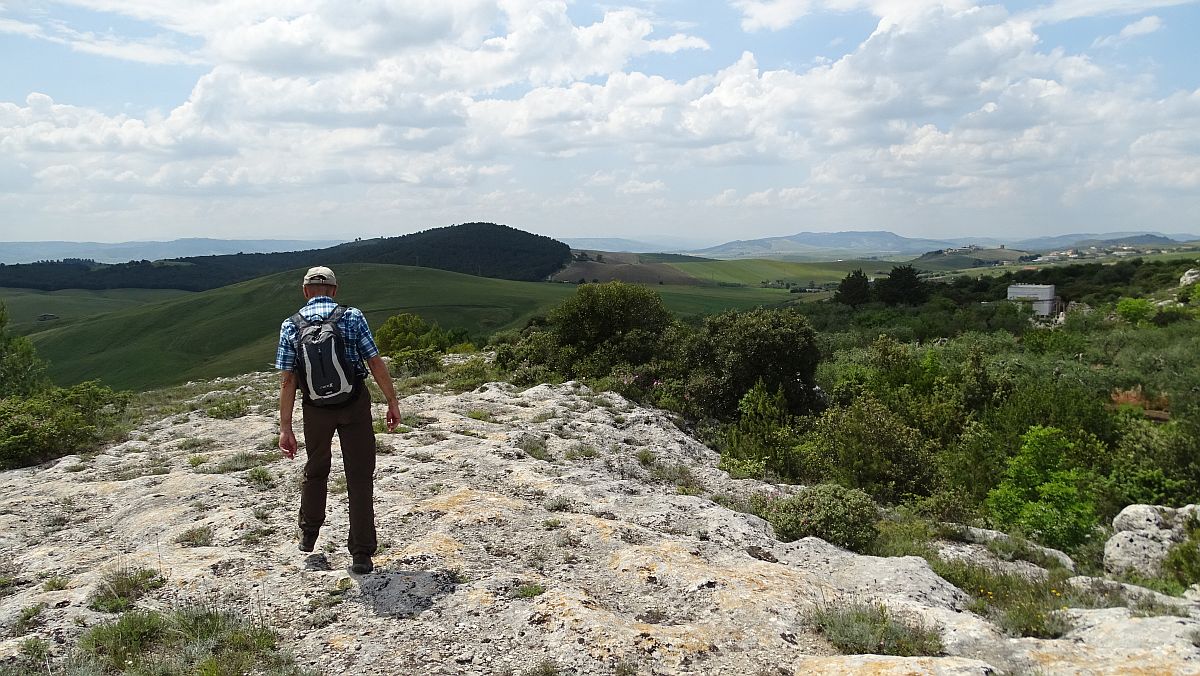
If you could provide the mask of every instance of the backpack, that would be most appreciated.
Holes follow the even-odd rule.
[[[357,378],[354,366],[346,356],[343,337],[337,323],[347,310],[345,306],[338,305],[324,320],[309,321],[298,312],[290,318],[297,328],[297,363],[306,402],[319,406],[336,406],[347,403],[356,393]]]

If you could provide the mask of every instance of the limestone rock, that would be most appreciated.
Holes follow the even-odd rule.
[[[1180,277],[1180,286],[1186,286],[1195,283],[1200,282],[1200,269],[1193,268],[1188,270]]]
[[[1177,509],[1167,507],[1146,505],[1129,505],[1113,519],[1113,527],[1117,531],[1106,543],[1104,553],[1105,570],[1112,574],[1122,574],[1131,572],[1144,577],[1155,577],[1161,574],[1163,562],[1172,546],[1186,539],[1188,523],[1197,517],[1197,505],[1190,505]]]
[[[44,625],[31,629],[62,653],[85,629],[112,617],[86,608],[86,600],[108,571],[121,566],[155,568],[168,582],[138,602],[148,609],[201,601],[263,616],[306,669],[329,674],[467,674],[524,673],[548,659],[565,674],[612,673],[616,664],[636,663],[640,674],[716,675],[837,673],[923,674],[1195,672],[1200,654],[1188,638],[1200,624],[1189,617],[1133,618],[1124,610],[1071,611],[1079,626],[1063,640],[1015,639],[970,609],[970,599],[917,557],[877,558],[848,552],[816,538],[779,543],[766,521],[734,509],[756,492],[784,496],[798,488],[732,478],[718,469],[719,455],[679,428],[669,414],[573,383],[524,389],[494,382],[458,396],[428,390],[401,401],[409,432],[379,435],[375,496],[381,547],[373,574],[352,577],[343,544],[348,523],[344,495],[334,491],[316,553],[297,553],[294,527],[301,459],[290,461],[275,455],[274,376],[256,374],[192,386],[197,393],[234,392],[251,402],[249,415],[230,420],[210,419],[200,410],[152,421],[93,458],[67,457],[43,466],[0,473],[0,556],[16,581],[0,601],[0,624],[10,628],[22,608],[45,602]],[[842,656],[808,620],[813,607],[850,601],[876,602],[939,633],[947,655],[932,657]],[[212,545],[184,546],[177,538],[193,527],[208,527]],[[0,660],[17,653],[24,638],[7,632],[0,641]],[[39,577],[54,574],[67,578],[66,589],[46,592]],[[245,463],[261,463],[272,481],[252,480]],[[1195,613],[1194,602],[1173,600],[1183,613]],[[998,535],[971,531],[981,542]]]

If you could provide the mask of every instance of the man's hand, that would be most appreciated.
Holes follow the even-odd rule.
[[[278,445],[285,458],[292,459],[295,457],[298,447],[297,441],[293,431],[290,429],[281,429],[279,436],[279,441]]]
[[[388,403],[388,408],[386,418],[386,424],[389,432],[393,432],[400,422],[401,418],[398,402],[399,401],[393,400]]]

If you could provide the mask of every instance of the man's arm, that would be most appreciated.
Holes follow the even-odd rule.
[[[381,356],[376,355],[368,359],[366,363],[373,377],[383,392],[386,399],[388,408],[386,421],[389,432],[394,431],[400,420],[400,414],[397,397],[391,377],[386,364]]]
[[[280,393],[280,431],[278,444],[284,456],[290,459],[295,457],[298,447],[297,441],[293,429],[292,418],[298,382],[296,373],[292,371],[284,371],[282,375]]]

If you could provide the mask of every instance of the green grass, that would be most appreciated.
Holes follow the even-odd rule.
[[[936,631],[921,624],[898,617],[881,604],[852,603],[844,606],[823,605],[818,607],[811,613],[810,620],[843,654],[873,654],[902,656],[939,655],[943,650],[943,645]]]
[[[187,291],[168,289],[136,289],[90,290],[75,289],[52,291],[12,288],[0,288],[0,297],[6,305],[10,318],[9,328],[16,333],[23,334],[79,323],[85,319],[106,313],[138,307],[148,303],[189,295]],[[47,321],[37,321],[37,317],[43,314],[58,314],[58,319]]]
[[[292,270],[200,293],[187,293],[156,302],[145,302],[146,297],[127,290],[111,290],[113,297],[129,292],[139,302],[73,325],[57,325],[50,322],[30,335],[42,357],[50,363],[50,376],[62,385],[97,378],[114,388],[142,390],[271,368],[280,322],[304,304],[298,282],[300,272]],[[447,328],[463,328],[479,338],[503,329],[522,326],[532,315],[544,313],[575,291],[575,285],[495,280],[430,269],[388,265],[345,265],[338,269],[341,290],[338,300],[361,308],[374,328],[392,315],[409,311]],[[655,286],[673,312],[685,315],[710,313],[789,301],[787,292],[775,289],[674,286]]]
[[[90,629],[79,640],[79,657],[100,672],[174,675],[193,674],[300,674],[291,656],[281,651],[276,633],[260,620],[251,619],[244,613],[204,606],[186,606],[164,613],[153,611],[135,611],[124,614],[116,620]]]
[[[670,266],[701,281],[717,284],[737,284],[757,286],[762,282],[779,280],[807,285],[811,281],[822,283],[840,281],[850,271],[860,268],[871,277],[876,269],[891,270],[892,263],[875,260],[852,260],[829,262],[797,262],[767,259],[740,259],[715,261],[669,263]]]
[[[212,546],[213,542],[213,532],[210,526],[206,525],[191,528],[185,531],[175,538],[175,542],[185,547],[205,547]]]
[[[97,589],[88,599],[88,607],[94,610],[105,612],[123,612],[131,608],[136,601],[150,591],[162,586],[165,580],[155,571],[142,568],[137,569],[120,566],[107,574]]]

